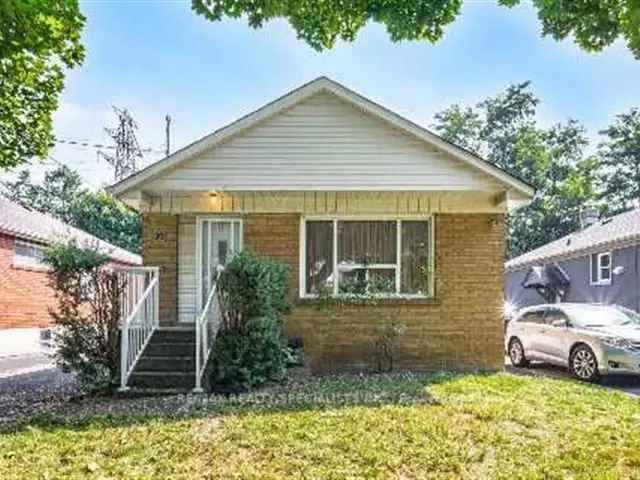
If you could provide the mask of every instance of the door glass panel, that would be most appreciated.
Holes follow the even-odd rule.
[[[211,270],[214,274],[219,266],[224,266],[227,262],[230,255],[231,245],[231,223],[212,222],[211,245],[212,258],[211,265]]]
[[[202,266],[201,305],[204,306],[207,300],[208,296],[220,270],[228,263],[235,251],[238,251],[241,244],[240,231],[240,223],[237,221],[209,221],[207,220],[202,222]]]
[[[240,223],[238,222],[233,222],[233,249],[234,253],[238,251],[239,251],[241,242],[240,239]]]

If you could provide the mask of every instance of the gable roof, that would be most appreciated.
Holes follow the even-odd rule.
[[[60,240],[75,241],[82,246],[86,244],[97,246],[98,250],[106,254],[114,261],[135,265],[141,265],[143,260],[140,256],[106,242],[84,231],[71,226],[49,215],[25,208],[0,196],[0,232],[22,239],[45,244],[50,244]]]
[[[586,255],[603,249],[614,248],[640,243],[640,209],[636,209],[602,220],[588,227],[556,240],[508,261],[505,266],[508,272],[538,264]]]
[[[532,186],[467,150],[450,143],[439,136],[326,77],[320,77],[292,91],[228,125],[223,127],[162,159],[113,185],[108,189],[115,195],[121,195],[139,186],[148,180],[156,178],[168,170],[173,168],[270,117],[289,108],[322,91],[330,92],[345,101],[407,133],[422,140],[427,143],[482,171],[525,197],[532,197],[535,191]]]

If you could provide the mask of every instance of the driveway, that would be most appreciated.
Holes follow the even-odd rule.
[[[8,377],[46,369],[53,367],[52,361],[46,353],[36,352],[32,353],[17,355],[13,355],[0,357],[0,380]]]
[[[568,379],[572,378],[566,368],[540,363],[533,363],[529,366],[525,368],[517,368],[512,366],[507,356],[505,362],[506,370],[511,373],[522,375],[547,376],[553,378]],[[625,392],[633,395],[640,396],[640,376],[616,375],[611,375],[603,378],[600,382],[601,386]]]
[[[0,425],[21,416],[30,414],[47,405],[62,403],[78,394],[77,383],[73,375],[64,373],[53,365],[49,357],[40,353],[0,357]]]

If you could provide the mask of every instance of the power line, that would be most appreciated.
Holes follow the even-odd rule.
[[[93,142],[89,141],[70,139],[64,139],[56,137],[54,140],[56,143],[63,144],[80,147],[84,147],[98,149],[117,149],[116,145],[107,145]],[[141,148],[140,151],[146,153],[164,153],[164,150],[148,147],[144,148]]]

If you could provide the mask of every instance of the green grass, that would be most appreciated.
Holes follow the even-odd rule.
[[[269,390],[277,400],[260,398],[244,403],[189,408],[179,416],[144,414],[100,416],[92,415],[64,419],[52,416],[35,420],[0,436],[0,479],[25,478],[267,478],[343,479],[348,478],[446,478],[493,479],[640,478],[640,402],[625,394],[569,381],[517,376],[502,373],[490,375],[386,376],[341,376],[316,379]],[[286,403],[278,394],[295,393]]]

